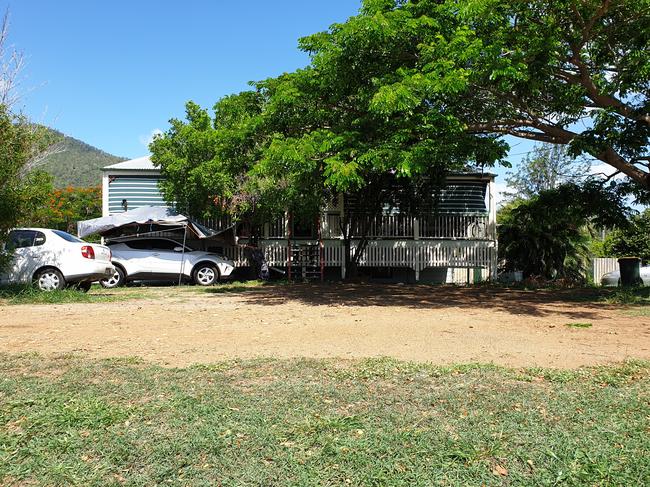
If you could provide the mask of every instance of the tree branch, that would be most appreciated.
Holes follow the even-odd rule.
[[[538,120],[503,120],[469,125],[465,130],[470,133],[500,133],[526,139],[557,144],[569,144],[578,134],[557,126],[544,123]],[[650,189],[650,173],[645,172],[634,165],[635,161],[629,161],[620,156],[613,148],[609,147],[598,153],[590,152],[591,156],[613,167],[644,187]],[[527,130],[528,126],[538,130]]]
[[[593,156],[615,168],[646,188],[650,188],[650,173],[644,172],[622,157],[612,148],[610,147],[597,154],[592,154]]]
[[[557,73],[560,78],[565,80],[570,83],[581,85],[586,91],[588,96],[599,108],[612,109],[621,116],[633,120],[640,121],[650,124],[650,114],[644,114],[638,115],[632,107],[623,102],[614,95],[601,93],[599,89],[592,78],[587,65],[582,58],[581,51],[585,45],[591,38],[592,31],[597,21],[601,19],[609,10],[610,0],[604,0],[601,5],[590,19],[585,23],[582,17],[574,6],[574,13],[581,28],[581,39],[579,43],[569,41],[569,45],[571,49],[571,55],[567,60],[576,67],[578,71],[578,75],[571,74],[565,70],[561,70]]]
[[[64,152],[66,149],[63,141],[61,141],[51,145],[44,150],[33,156],[21,169],[19,175],[21,178],[23,177],[33,170],[47,162],[46,159],[50,156]]]
[[[18,101],[19,97],[16,92],[19,77],[25,66],[25,61],[22,53],[12,48],[7,49],[7,42],[9,27],[9,14],[7,10],[3,16],[0,28],[0,104],[10,107]]]

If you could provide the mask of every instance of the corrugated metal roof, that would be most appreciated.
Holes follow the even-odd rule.
[[[149,155],[142,157],[130,160],[107,166],[101,169],[104,171],[119,170],[139,170],[156,171],[160,170],[154,166]]]

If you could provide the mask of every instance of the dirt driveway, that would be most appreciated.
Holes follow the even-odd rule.
[[[631,358],[650,359],[650,316],[621,307],[567,298],[566,293],[414,286],[330,285],[271,286],[231,293],[216,288],[211,292],[197,288],[151,288],[144,291],[145,299],[88,304],[0,306],[0,352],[82,353],[94,357],[135,356],[167,366],[182,366],[234,358],[269,357],[330,357],[353,358],[381,356],[440,364],[476,362],[490,362],[511,366],[546,366],[564,368],[619,361]],[[569,323],[592,324],[585,328],[569,327]]]

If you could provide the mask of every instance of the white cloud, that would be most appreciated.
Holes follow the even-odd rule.
[[[158,128],[154,128],[150,133],[145,135],[141,135],[139,138],[140,143],[147,148],[149,147],[155,136],[164,134],[162,130]]]
[[[598,176],[602,178],[608,177],[615,173],[617,170],[608,164],[604,163],[600,163],[596,164],[591,164],[589,171],[590,175],[594,176]],[[619,173],[612,179],[617,180],[624,179],[626,175]]]
[[[506,198],[506,194],[509,190],[512,191],[512,188],[509,188],[506,183],[496,182],[494,183],[495,195],[495,201],[497,208],[504,202]]]

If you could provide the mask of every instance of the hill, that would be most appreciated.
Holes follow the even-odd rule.
[[[60,140],[57,152],[48,156],[37,166],[54,177],[54,183],[56,187],[64,187],[68,186],[81,187],[95,186],[101,184],[101,168],[113,164],[126,160],[126,158],[115,156],[105,152],[77,139],[65,135],[53,129],[49,129],[52,133],[53,138]]]

